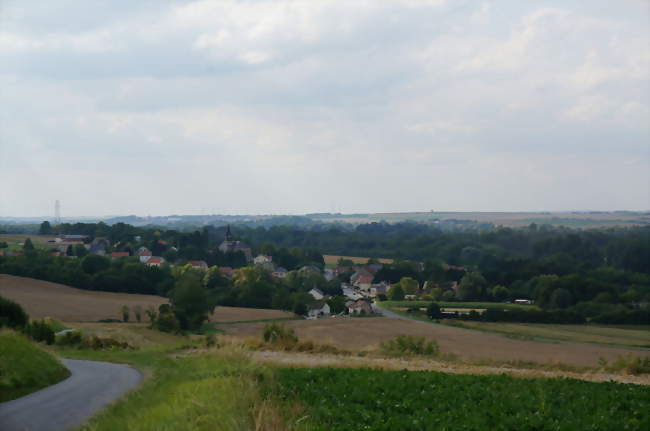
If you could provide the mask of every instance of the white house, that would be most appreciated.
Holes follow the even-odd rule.
[[[313,288],[308,292],[316,301],[323,299],[325,296],[323,292],[319,289],[317,288]]]
[[[261,254],[259,255],[253,259],[254,264],[257,265],[267,265],[272,264],[272,256],[262,255]]]
[[[355,301],[364,297],[363,294],[362,294],[353,288],[352,287],[344,286],[342,289],[343,295],[348,298]]]
[[[373,311],[371,305],[367,301],[363,300],[360,300],[348,305],[348,312],[350,315],[357,314],[371,314]]]
[[[324,302],[315,302],[310,304],[309,303],[307,318],[310,319],[316,319],[322,317],[328,317],[330,314],[330,308],[328,304]]]
[[[164,257],[152,256],[146,261],[146,265],[149,266],[154,266],[158,267],[162,265],[165,261]]]

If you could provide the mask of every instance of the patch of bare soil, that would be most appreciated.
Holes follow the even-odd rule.
[[[513,339],[500,335],[430,323],[377,317],[378,318],[337,318],[313,320],[298,320],[282,322],[288,327],[293,328],[301,340],[310,340],[319,344],[329,344],[338,348],[352,351],[373,350],[377,349],[379,344],[403,334],[422,336],[437,341],[442,353],[455,355],[462,359],[474,361],[486,360],[495,361],[527,361],[545,364],[552,363],[559,363],[576,366],[596,367],[599,363],[599,358],[603,358],[610,362],[629,355],[644,357],[650,357],[650,351],[588,344],[565,342],[550,343]],[[265,323],[230,324],[223,327],[227,334],[239,337],[260,337]]]
[[[617,382],[650,385],[650,375],[629,375],[606,373],[599,371],[582,372],[554,371],[516,368],[507,366],[483,366],[451,363],[422,359],[396,359],[332,355],[269,351],[254,351],[251,356],[259,362],[292,367],[332,367],[355,368],[365,367],[392,370],[422,370],[458,374],[488,375],[493,374],[507,374],[514,377],[527,378],[550,378],[565,377],[597,382],[615,381]]]

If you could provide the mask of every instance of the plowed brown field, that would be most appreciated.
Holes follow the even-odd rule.
[[[121,307],[126,305],[132,308],[139,305],[144,310],[151,305],[157,308],[161,304],[168,302],[167,298],[151,295],[115,293],[82,290],[55,283],[10,275],[0,274],[0,295],[19,303],[32,318],[50,317],[67,322],[94,322],[104,319],[121,319]],[[210,320],[216,322],[226,322],[286,318],[295,317],[292,313],[279,310],[229,307],[217,307]],[[131,321],[135,320],[132,312]]]
[[[437,341],[443,353],[452,353],[464,359],[477,360],[510,361],[530,361],[540,363],[559,363],[578,366],[597,366],[601,357],[610,361],[629,355],[650,357],[650,351],[578,343],[564,342],[551,343],[511,339],[504,336],[471,330],[420,322],[376,317],[378,318],[340,318],[313,320],[299,320],[283,322],[287,326],[293,328],[300,339],[311,340],[317,343],[329,344],[348,350],[361,350],[376,349],[380,343],[402,334],[423,336]],[[241,337],[260,336],[265,323],[244,323],[222,326],[228,334]]]

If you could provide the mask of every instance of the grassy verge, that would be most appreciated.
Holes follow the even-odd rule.
[[[232,346],[195,355],[188,355],[184,352],[187,345],[160,345],[146,347],[139,350],[114,350],[96,351],[69,349],[60,351],[65,356],[81,359],[98,360],[130,364],[141,371],[146,377],[143,385],[93,418],[79,430],[106,431],[120,430],[139,431],[169,430],[180,431],[205,431],[218,429],[228,431],[252,430],[261,431],[275,431],[291,429],[286,423],[280,410],[275,407],[273,401],[262,396],[259,383],[273,380],[273,373],[269,368],[252,362],[245,351]]]
[[[18,333],[11,331],[2,331],[0,335],[0,402],[6,401],[20,397],[56,383],[68,377],[70,372],[54,357],[49,353],[41,349],[37,345]]]

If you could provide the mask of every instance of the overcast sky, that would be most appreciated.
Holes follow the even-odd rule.
[[[650,2],[641,0],[520,1],[418,0],[118,1],[72,0],[42,1],[0,0],[0,216],[52,216],[55,199],[61,200],[62,216],[137,214],[364,212],[424,210],[650,210]]]

